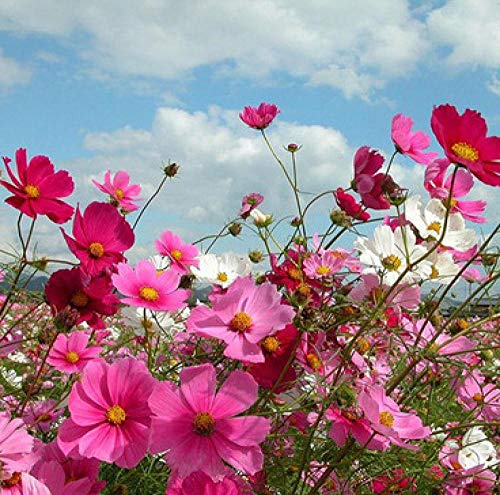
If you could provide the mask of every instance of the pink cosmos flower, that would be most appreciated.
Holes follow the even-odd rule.
[[[333,193],[338,206],[342,210],[348,215],[358,220],[362,221],[366,221],[370,219],[370,215],[367,211],[363,211],[363,208],[361,204],[359,204],[353,196],[347,193],[340,187]]]
[[[11,419],[10,414],[6,412],[0,412],[0,486],[2,480],[7,480],[17,473],[29,471],[33,463],[33,459],[30,455],[33,449],[34,439],[28,434],[25,423],[20,419]]]
[[[77,267],[70,270],[66,269],[58,270],[52,274],[45,287],[46,298],[54,313],[58,313],[69,307],[77,311],[79,315],[76,321],[77,324],[85,321],[94,328],[103,328],[104,324],[101,317],[114,315],[118,311],[119,303],[118,297],[112,293],[113,287],[110,277],[104,273],[90,278]]]
[[[73,207],[59,199],[70,195],[74,189],[74,183],[67,171],[61,171],[55,172],[53,165],[48,157],[39,155],[32,158],[28,165],[26,149],[21,148],[16,151],[16,162],[18,177],[16,177],[9,166],[11,159],[4,156],[3,160],[12,184],[6,181],[0,180],[0,183],[14,195],[4,201],[34,219],[39,215],[47,215],[49,219],[58,224],[64,223],[70,219],[74,211]]]
[[[4,480],[2,484],[1,495],[53,495],[49,490],[47,486],[26,472],[17,472],[9,478]]]
[[[166,231],[161,234],[160,238],[154,242],[157,250],[160,254],[169,258],[171,262],[171,269],[175,270],[182,274],[188,274],[191,266],[199,267],[199,261],[197,258],[199,254],[199,251],[197,247],[191,244],[184,243],[178,236],[169,231]]]
[[[372,485],[374,494],[380,494],[385,495],[389,493],[403,493],[408,494],[417,492],[417,488],[414,479],[406,474],[402,468],[397,468],[388,474],[379,476],[373,480]]]
[[[141,191],[141,186],[137,184],[130,184],[130,175],[125,171],[118,171],[112,179],[110,171],[107,171],[104,179],[104,183],[100,183],[95,180],[93,180],[94,185],[101,191],[110,195],[110,199],[112,204],[121,208],[122,211],[129,212],[137,210],[138,206],[133,202],[138,201],[137,197]]]
[[[269,126],[280,111],[276,105],[263,102],[257,107],[246,106],[239,115],[241,120],[250,127],[256,129],[261,130],[266,128]]]
[[[390,177],[383,173],[377,173],[381,168],[384,162],[384,157],[375,150],[371,150],[367,145],[359,148],[354,157],[354,176],[353,187],[360,195],[363,203],[366,207],[378,210],[381,210],[390,208],[390,204],[383,194],[383,185]]]
[[[235,371],[230,374],[218,392],[216,392],[216,370],[210,363],[198,366],[185,368],[180,373],[180,388],[176,389],[170,382],[158,382],[148,402],[153,414],[151,429],[150,452],[155,453],[167,451],[166,458],[168,465],[183,478],[196,471],[202,471],[215,481],[222,479],[226,471],[223,461],[247,474],[253,474],[261,469],[263,462],[263,455],[259,446],[264,440],[270,429],[270,421],[266,418],[254,416],[234,417],[246,410],[257,400],[258,385],[248,372]]]
[[[187,323],[188,331],[207,338],[213,337],[223,340],[227,345],[223,355],[230,358],[255,363],[265,362],[265,358],[259,343],[264,338],[274,334],[292,321],[295,313],[292,307],[282,304],[280,295],[273,284],[265,283],[257,286],[250,277],[238,278],[228,289],[226,293],[214,296],[212,302],[212,308],[200,305],[193,309]]]
[[[464,405],[467,410],[474,410],[476,417],[490,422],[494,422],[500,420],[500,388],[496,385],[492,383],[485,383],[483,377],[475,371],[467,375],[463,380],[457,381],[454,386],[459,398],[460,403]]]
[[[439,143],[443,148],[446,155],[450,162],[459,164],[465,167],[482,182],[495,186],[500,186],[500,137],[495,136],[487,137],[487,124],[479,112],[468,109],[460,116],[455,106],[445,104],[434,108],[431,119],[431,127]]]
[[[95,346],[88,347],[89,337],[82,331],[75,331],[68,335],[61,333],[58,335],[53,346],[48,355],[47,363],[53,366],[58,370],[65,373],[74,373],[81,372],[88,363],[99,356],[103,347]]]
[[[147,401],[154,387],[155,381],[143,363],[133,358],[125,358],[110,365],[99,359],[92,360],[85,368],[81,380],[74,384],[69,397],[68,405],[71,416],[61,425],[58,435],[58,445],[65,456],[77,453],[86,458],[95,458],[108,463],[114,463],[123,468],[131,468],[137,465],[144,456],[147,451],[151,414]]]
[[[304,272],[308,277],[320,279],[331,277],[342,269],[344,265],[343,259],[339,256],[335,256],[332,251],[324,251],[321,253],[314,253],[303,261],[303,268]]]
[[[247,218],[252,210],[259,206],[263,202],[264,198],[261,194],[257,193],[251,193],[244,196],[242,200],[242,206],[239,211],[239,215],[243,218]]]
[[[69,236],[61,229],[70,250],[82,262],[82,269],[89,275],[96,275],[106,269],[111,267],[124,260],[123,252],[129,249],[134,244],[134,232],[128,223],[111,204],[92,202],[85,210],[82,216],[78,207],[76,212],[72,231],[74,238]]]
[[[393,117],[391,129],[392,139],[398,152],[408,156],[418,163],[427,165],[438,156],[438,152],[423,152],[423,150],[429,147],[430,143],[430,137],[423,132],[419,131],[412,132],[411,130],[414,122],[412,118],[401,114],[398,114]]]
[[[487,203],[481,200],[473,201],[464,201],[457,199],[462,197],[469,193],[472,188],[474,183],[472,175],[465,169],[461,169],[456,172],[451,201],[451,213],[459,212],[464,218],[477,223],[485,223],[486,219],[480,215],[484,212]],[[447,158],[436,160],[429,165],[426,169],[424,181],[424,185],[431,197],[440,199],[446,203],[450,195],[450,191],[452,180],[452,174],[445,178],[450,162]]]
[[[404,440],[411,439],[421,439],[427,437],[431,434],[430,428],[424,427],[420,418],[415,414],[401,412],[399,406],[391,398],[386,395],[385,391],[381,386],[373,385],[373,386],[361,392],[359,396],[359,405],[374,430],[386,438],[392,443],[401,447],[412,450],[416,450],[418,448],[404,442]]]
[[[142,260],[137,263],[135,270],[129,265],[125,263],[120,263],[117,268],[118,273],[112,275],[112,280],[115,287],[123,294],[128,297],[122,299],[123,303],[133,306],[146,308],[155,311],[175,311],[184,307],[190,292],[187,290],[178,289],[181,276],[179,272],[170,269],[159,273],[153,263],[146,260]]]
[[[206,495],[242,495],[251,493],[247,485],[243,481],[230,472],[219,481],[214,481],[202,471],[197,471],[184,478],[172,474],[169,479],[169,484],[164,495],[191,495],[195,494]]]
[[[39,432],[47,433],[55,422],[59,419],[63,412],[63,408],[57,408],[57,401],[50,399],[29,404],[23,416],[23,418],[26,424],[31,427],[35,427]]]

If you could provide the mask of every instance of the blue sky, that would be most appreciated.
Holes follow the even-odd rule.
[[[428,131],[432,105],[449,102],[462,110],[468,107],[481,111],[488,121],[491,135],[500,135],[500,0],[460,0],[409,2],[402,0],[379,0],[374,11],[372,1],[344,2],[256,0],[172,2],[167,0],[115,1],[2,0],[0,7],[0,154],[12,157],[17,147],[28,147],[28,154],[47,154],[58,167],[66,167],[76,179],[78,191],[74,199],[83,203],[99,197],[91,185],[91,179],[102,177],[105,170],[128,169],[134,181],[143,183],[146,196],[158,182],[160,162],[171,159],[182,164],[180,179],[169,185],[148,217],[139,240],[139,253],[147,254],[152,238],[168,227],[191,239],[214,230],[238,209],[241,197],[249,191],[261,191],[267,198],[262,208],[278,217],[289,212],[292,202],[276,167],[256,133],[238,122],[240,108],[266,101],[276,103],[283,112],[268,133],[277,147],[292,141],[304,144],[299,159],[305,189],[315,191],[349,184],[353,151],[366,144],[391,153],[390,124],[393,115],[400,112],[412,116],[418,129]],[[421,192],[422,167],[401,159],[394,172],[407,186]],[[10,240],[12,219],[6,206],[1,207],[0,232]],[[313,221],[318,228],[325,224],[332,201],[319,206]],[[497,192],[479,185],[474,193],[493,202],[500,200]],[[48,241],[54,233],[48,225],[38,233]],[[495,221],[495,209],[487,211],[491,222]]]

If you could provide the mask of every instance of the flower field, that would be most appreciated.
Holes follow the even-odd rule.
[[[128,171],[105,172],[102,181],[94,180],[96,201],[76,206],[71,203],[75,185],[70,171],[59,170],[48,157],[18,149],[12,158],[5,157],[0,183],[17,231],[17,245],[1,254],[0,333],[0,494],[5,495],[242,495],[346,495],[393,494],[493,495],[498,489],[500,402],[500,346],[498,294],[499,265],[498,218],[485,218],[486,202],[469,196],[478,181],[490,187],[500,187],[500,137],[490,136],[481,113],[444,104],[432,109],[429,134],[414,130],[411,117],[396,114],[387,140],[394,152],[389,156],[370,146],[361,146],[353,156],[351,184],[327,183],[324,192],[302,191],[301,145],[274,143],[267,130],[281,112],[275,105],[264,103],[257,107],[245,107],[239,116],[249,132],[262,134],[262,146],[269,149],[269,166],[280,167],[295,209],[283,212],[266,211],[264,195],[249,191],[234,208],[234,216],[218,233],[190,242],[168,229],[150,243],[152,257],[129,262],[141,225],[164,186],[182,188],[182,166],[167,164],[150,199],[142,197],[141,185],[132,183]],[[396,160],[418,162],[424,171],[423,195],[409,190],[392,177],[391,169]],[[67,259],[52,259],[36,251],[37,220],[46,216],[51,223],[54,241],[67,247]],[[240,246],[240,254],[219,251],[219,239],[257,238],[260,250]],[[318,232],[310,218],[320,204],[330,210],[327,229]],[[30,281],[41,274],[48,278],[42,291],[31,290]],[[479,315],[473,308],[485,300],[493,302]],[[454,292],[461,294],[450,309],[444,306]]]

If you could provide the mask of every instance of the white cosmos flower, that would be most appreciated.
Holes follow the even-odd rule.
[[[462,440],[462,447],[458,454],[458,461],[463,469],[469,469],[479,467],[489,468],[498,462],[495,446],[490,442],[485,434],[480,427],[473,427],[465,434]]]
[[[249,260],[232,253],[225,253],[220,256],[212,254],[207,254],[199,256],[199,268],[193,267],[191,269],[193,274],[199,282],[220,285],[223,289],[228,287],[238,278],[248,276],[251,272],[252,266]]]
[[[405,204],[405,218],[414,225],[423,239],[430,241],[435,240],[439,240],[443,234],[443,231],[447,210],[440,199],[431,199],[423,211],[420,196],[416,195],[408,199]],[[459,251],[465,251],[477,244],[477,236],[473,229],[465,229],[465,221],[460,213],[449,214],[447,226],[441,244]]]
[[[127,306],[122,309],[122,316],[125,322],[132,327],[135,334],[139,336],[143,336],[146,329],[156,333],[160,332],[170,337],[186,329],[184,323],[191,311],[187,307],[176,313],[171,313],[167,311],[153,311],[143,308],[138,308]]]
[[[398,227],[393,231],[389,225],[377,226],[374,232],[373,239],[360,238],[355,242],[355,246],[360,252],[360,262],[366,266],[362,273],[378,273],[382,278],[385,284],[392,285],[407,268],[411,264],[426,253],[425,247],[416,244],[416,237],[408,226]],[[423,261],[405,275],[402,281],[413,282],[431,275],[431,264],[427,261]]]
[[[431,264],[431,273],[428,281],[447,285],[450,284],[454,276],[459,272],[460,268],[454,261],[452,254],[449,252],[440,252],[436,250],[429,255],[427,259]],[[430,250],[432,246],[428,245],[428,250]]]

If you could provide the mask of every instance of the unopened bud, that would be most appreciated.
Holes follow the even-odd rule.
[[[242,230],[242,226],[240,223],[236,222],[234,222],[228,227],[229,233],[235,237],[236,237],[240,234]]]
[[[307,244],[307,239],[303,236],[297,236],[293,238],[293,242],[298,245],[302,246],[306,246]]]
[[[165,175],[168,177],[172,178],[173,177],[178,173],[180,167],[178,164],[174,163],[170,164],[169,162],[169,164],[165,166],[163,170]]]
[[[48,263],[48,259],[46,257],[42,257],[42,258],[32,261],[31,264],[34,268],[41,271],[45,271],[47,267]]]
[[[487,267],[490,266],[494,266],[496,262],[497,255],[493,254],[483,254],[481,258],[481,263],[482,261],[483,266]]]
[[[298,227],[303,223],[301,218],[299,217],[295,217],[291,222],[291,226],[296,227]]]
[[[248,256],[250,260],[254,263],[259,263],[263,260],[264,256],[262,252],[258,250],[253,250],[249,252]]]
[[[332,210],[330,214],[330,219],[332,223],[332,224],[347,228],[352,226],[352,218],[343,211],[341,210]]]
[[[290,145],[289,143],[286,149],[291,153],[294,153],[298,151],[303,147],[294,143],[290,143]]]
[[[272,215],[262,213],[261,211],[256,208],[250,212],[250,216],[252,217],[254,225],[260,228],[266,227],[270,225],[272,222]]]

